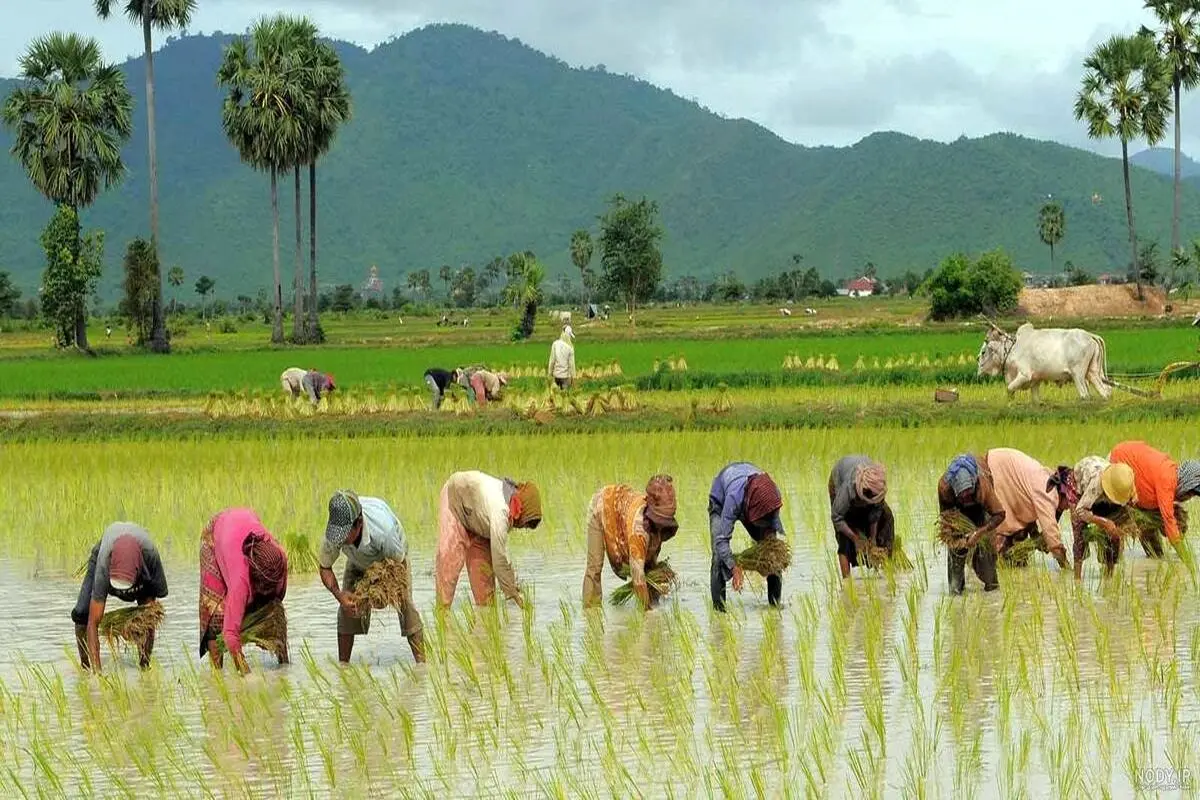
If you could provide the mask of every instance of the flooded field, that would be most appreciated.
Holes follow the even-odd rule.
[[[1079,585],[1044,556],[1001,574],[1001,591],[985,594],[969,569],[966,596],[948,596],[944,550],[934,542],[935,479],[954,453],[1003,445],[1021,448],[1048,464],[1069,463],[1128,438],[1142,438],[1180,457],[1196,454],[1200,435],[1190,424],[1157,423],[1118,429],[1019,426],[915,431],[618,435],[438,441],[375,440],[328,443],[220,442],[5,446],[0,457],[8,481],[0,509],[13,523],[0,543],[0,634],[10,646],[0,651],[0,788],[12,796],[387,796],[640,797],[1070,797],[1195,796],[1200,787],[1200,599],[1192,578],[1173,554],[1158,562],[1131,547],[1113,579],[1103,580],[1093,559]],[[415,667],[395,617],[379,611],[348,669],[335,665],[335,603],[312,573],[291,576],[287,598],[293,664],[281,668],[251,648],[253,676],[216,675],[197,656],[197,537],[206,517],[228,505],[252,504],[278,536],[320,536],[327,495],[343,485],[389,499],[407,528],[413,560],[415,600],[424,617],[429,663]],[[438,618],[433,611],[434,510],[439,483],[453,470],[470,467],[540,482],[546,515],[538,531],[514,533],[514,562],[534,601],[527,608],[473,609],[463,581],[453,613]],[[598,486],[621,479],[638,485],[660,469],[676,475],[681,533],[663,549],[683,582],[662,607],[644,616],[629,608],[580,609],[586,501]],[[82,675],[76,665],[69,612],[79,587],[74,573],[104,526],[116,518],[145,523],[165,554],[170,593],[150,672],[137,671],[135,655],[106,653],[103,677]],[[767,607],[763,583],[750,578],[725,615],[713,613],[708,596],[707,488],[725,462],[744,457],[771,471],[785,492],[784,517],[794,550],[780,611]],[[863,572],[845,584],[837,577],[824,481],[838,455],[867,452],[887,463],[898,532],[917,567],[909,572]],[[605,593],[620,584],[605,566]],[[734,549],[749,542],[739,527]]]

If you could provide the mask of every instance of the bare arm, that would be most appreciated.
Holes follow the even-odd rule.
[[[101,666],[98,627],[105,610],[105,601],[92,599],[90,603],[87,626],[87,645],[91,668],[97,673],[101,672]]]

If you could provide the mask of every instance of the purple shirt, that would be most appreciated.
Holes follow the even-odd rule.
[[[763,473],[762,469],[749,462],[735,462],[728,465],[719,472],[711,485],[709,499],[710,533],[714,560],[720,563],[723,573],[727,579],[732,575],[734,564],[731,542],[734,524],[739,521],[746,527],[749,521],[745,518],[745,497],[748,480],[755,475]],[[772,524],[779,533],[784,532],[777,512],[773,517]]]

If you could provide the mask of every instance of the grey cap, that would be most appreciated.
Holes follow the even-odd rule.
[[[325,534],[325,540],[335,546],[340,546],[345,543],[354,524],[361,516],[361,506],[356,494],[349,490],[339,490],[330,499],[328,507],[329,516]]]

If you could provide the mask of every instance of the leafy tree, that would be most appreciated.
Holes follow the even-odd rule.
[[[863,277],[875,281],[878,276],[878,271],[876,266],[873,261],[868,260],[864,266]]]
[[[23,82],[5,101],[0,118],[15,133],[12,151],[38,190],[57,205],[70,208],[69,216],[58,212],[47,230],[54,228],[57,241],[68,218],[74,226],[74,237],[67,242],[69,252],[66,260],[57,252],[48,255],[48,270],[54,266],[58,277],[63,277],[62,270],[83,272],[75,279],[62,280],[60,287],[95,287],[83,274],[92,268],[79,227],[78,210],[93,203],[101,191],[118,184],[125,173],[119,150],[132,134],[132,100],[120,69],[103,61],[98,42],[72,34],[53,33],[34,40],[20,60],[20,77]],[[59,339],[65,347],[71,344],[88,351],[86,326],[87,296],[54,300],[56,314],[69,307],[77,312],[72,335]]]
[[[451,293],[455,304],[459,307],[469,307],[474,304],[477,287],[474,269],[469,266],[465,266],[457,271],[454,277]]]
[[[513,336],[517,339],[529,339],[534,331],[538,306],[544,298],[542,286],[545,276],[545,269],[529,251],[522,253],[515,253],[510,256],[508,273],[510,277],[504,293],[504,302],[523,309],[522,318]]]
[[[1160,257],[1158,251],[1158,242],[1151,241],[1143,245],[1139,254],[1138,263],[1138,269],[1134,276],[1136,280],[1154,285],[1158,281],[1160,274]]]
[[[156,254],[151,243],[138,236],[128,245],[123,264],[124,269],[123,296],[119,309],[129,328],[136,332],[136,343],[141,346],[151,342],[153,334],[156,283],[159,279]]]
[[[982,313],[1000,313],[1016,308],[1023,277],[1003,250],[994,250],[983,254],[973,263],[965,254],[957,253],[946,258],[928,280],[923,288],[931,298],[931,317],[942,320]]]
[[[1174,185],[1171,250],[1174,255],[1180,250],[1181,156],[1181,90],[1195,88],[1200,82],[1200,8],[1194,0],[1145,0],[1144,7],[1154,14],[1157,27],[1154,31],[1142,25],[1139,34],[1153,39],[1169,73],[1173,93],[1174,141]]]
[[[1131,259],[1130,267],[1135,273],[1139,301],[1143,298],[1141,280],[1137,275],[1138,253],[1129,174],[1128,141],[1144,138],[1150,146],[1161,140],[1165,132],[1166,116],[1170,111],[1170,71],[1160,56],[1152,38],[1144,35],[1124,36],[1117,35],[1100,44],[1084,62],[1085,74],[1074,107],[1075,118],[1087,124],[1089,137],[1095,139],[1118,138],[1121,143],[1126,207]]]
[[[663,258],[658,244],[664,233],[655,220],[658,210],[657,203],[643,198],[636,202],[629,202],[619,193],[610,198],[610,210],[600,217],[601,231],[600,243],[604,282],[610,289],[623,296],[630,319],[634,316],[638,303],[652,297],[662,277]]]
[[[584,308],[590,301],[591,282],[588,269],[593,257],[594,245],[590,233],[585,229],[579,229],[572,234],[570,242],[570,256],[573,264],[580,272],[584,295]]]
[[[215,281],[208,276],[202,275],[197,281],[195,285],[195,291],[201,298],[201,302],[202,318],[204,318],[205,312],[205,304],[208,294],[211,293],[215,285]]]
[[[430,273],[428,269],[410,272],[407,281],[408,288],[414,292],[420,294],[423,298],[427,296],[431,289],[431,284]]]
[[[1065,214],[1061,205],[1056,202],[1050,202],[1043,205],[1039,212],[1037,227],[1039,239],[1050,248],[1051,272],[1055,272],[1054,247],[1065,237]]]
[[[315,27],[306,19],[278,15],[257,21],[247,37],[240,37],[227,47],[217,77],[219,85],[229,90],[221,111],[225,134],[238,150],[242,160],[255,169],[270,173],[273,228],[274,308],[272,343],[283,343],[283,305],[279,243],[278,174],[304,161],[308,155],[305,122],[311,112],[311,97],[305,92],[303,48],[296,46],[315,37]]]
[[[40,238],[48,263],[42,279],[42,308],[45,315],[54,325],[58,344],[63,347],[75,346],[87,351],[86,334],[86,318],[88,301],[94,294],[101,272],[104,236],[102,232],[91,232],[82,237],[76,212],[69,204],[59,204],[55,214]]]
[[[17,307],[21,292],[12,281],[10,273],[6,271],[0,271],[0,317],[12,317]]]
[[[453,278],[453,269],[447,264],[445,264],[440,267],[438,274],[440,280],[444,282],[447,300],[450,300],[450,285]]]
[[[330,309],[337,312],[346,312],[352,310],[355,305],[354,287],[348,283],[336,286]]]
[[[1177,289],[1190,286],[1193,279],[1194,265],[1191,252],[1181,248],[1172,252],[1169,264],[1161,277],[1161,285],[1168,294]],[[1195,247],[1193,242],[1193,252]]]
[[[185,277],[183,269],[179,266],[175,265],[168,270],[167,281],[173,288],[177,289],[184,283]],[[172,313],[177,313],[177,296],[172,296]]]
[[[196,5],[195,0],[124,0],[124,10],[127,18],[141,27],[143,36],[146,89],[150,203],[150,245],[155,254],[154,297],[152,303],[152,331],[150,341],[152,351],[166,353],[170,348],[166,332],[163,310],[162,276],[158,272],[159,211],[157,169],[157,142],[153,42],[153,28],[161,31],[187,27]],[[108,19],[112,12],[114,4],[111,0],[94,0],[96,13],[103,19]]]
[[[1082,268],[1077,266],[1068,260],[1065,266],[1065,271],[1068,285],[1075,286],[1090,285],[1095,283],[1095,278]]]

